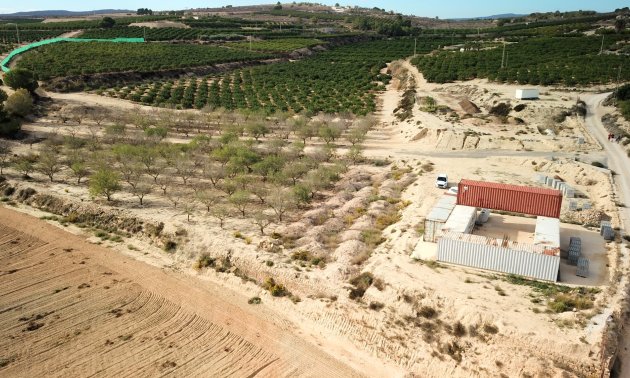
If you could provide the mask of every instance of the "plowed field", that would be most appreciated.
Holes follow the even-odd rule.
[[[172,375],[179,376],[353,376],[357,373],[268,319],[270,313],[261,306],[247,306],[246,299],[182,274],[168,273],[87,242],[35,218],[0,207],[0,376],[21,377],[50,376],[105,376],[130,377]]]

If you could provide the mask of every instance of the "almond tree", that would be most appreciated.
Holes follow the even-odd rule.
[[[211,215],[219,220],[220,227],[223,229],[224,225],[224,221],[230,216],[230,212],[228,208],[226,206],[219,204],[221,205],[213,206],[211,210]]]
[[[105,196],[108,202],[113,194],[121,189],[120,178],[118,174],[112,169],[103,167],[90,177],[89,188],[90,194],[93,196]]]
[[[272,222],[271,218],[266,214],[262,211],[257,211],[254,215],[253,220],[254,222],[259,228],[261,235],[264,235],[264,231],[266,227],[270,225]]]
[[[285,214],[292,209],[295,204],[291,194],[288,190],[280,188],[275,188],[267,198],[267,203],[275,213],[278,218],[278,222],[282,222]]]
[[[149,183],[142,179],[133,186],[131,191],[133,195],[139,199],[139,202],[141,206],[144,204],[143,201],[145,196],[149,194],[153,191],[153,186]]]
[[[62,170],[62,163],[57,153],[50,151],[48,151],[43,153],[39,156],[36,168],[40,172],[48,177],[52,183],[54,180],[54,175]]]
[[[3,173],[3,168],[7,167],[10,160],[11,154],[10,155],[11,151],[9,144],[7,142],[0,140],[0,175],[4,174]]]
[[[200,190],[196,192],[196,197],[199,202],[203,204],[206,208],[208,213],[210,213],[212,206],[218,203],[219,201],[219,197],[213,194],[211,191],[207,190]]]
[[[244,216],[246,215],[246,209],[249,204],[249,199],[250,193],[243,190],[239,190],[231,194],[229,198],[229,202]]]

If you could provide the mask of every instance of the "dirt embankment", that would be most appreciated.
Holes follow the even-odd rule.
[[[264,304],[253,307],[247,304],[247,299],[223,287],[182,275],[177,275],[123,256],[117,252],[90,244],[81,238],[26,215],[0,207],[0,309],[0,375],[13,377],[54,376],[114,376],[124,372],[142,376],[172,375],[186,376],[306,376],[316,372],[331,376],[359,376],[355,372],[292,333],[276,314],[271,314]]]

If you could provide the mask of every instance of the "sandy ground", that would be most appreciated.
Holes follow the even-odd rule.
[[[599,297],[595,315],[579,326],[579,313],[546,314],[544,305],[532,302],[533,291],[529,287],[511,285],[500,279],[478,271],[456,267],[434,267],[408,258],[422,237],[415,230],[443,191],[434,187],[435,173],[447,172],[452,183],[467,178],[533,186],[536,173],[561,177],[574,187],[597,208],[613,216],[614,225],[619,225],[612,191],[613,179],[608,172],[575,160],[603,154],[599,143],[587,133],[584,122],[571,119],[565,121],[566,130],[555,137],[534,132],[560,103],[562,109],[575,101],[570,94],[543,89],[546,99],[528,105],[528,113],[523,117],[530,130],[497,123],[469,124],[470,118],[455,122],[414,108],[412,122],[400,122],[391,115],[402,94],[391,85],[381,97],[379,115],[382,125],[371,132],[365,155],[380,159],[389,158],[397,168],[408,168],[415,176],[402,195],[410,204],[401,211],[401,220],[383,231],[384,240],[362,267],[353,267],[343,263],[351,249],[335,250],[335,259],[324,270],[299,270],[276,254],[258,247],[271,240],[256,236],[256,228],[240,219],[229,219],[224,232],[215,222],[198,213],[191,224],[181,212],[170,210],[158,196],[149,196],[147,206],[137,207],[130,195],[117,195],[117,206],[132,215],[166,223],[170,232],[182,227],[188,230],[189,242],[184,251],[174,256],[166,256],[148,245],[140,244],[150,255],[133,257],[152,264],[166,259],[183,272],[190,273],[191,261],[201,252],[219,253],[232,248],[238,251],[237,263],[252,277],[259,278],[273,273],[304,299],[301,303],[269,299],[269,314],[284,314],[297,327],[290,332],[315,343],[359,370],[374,376],[398,375],[405,371],[429,377],[506,375],[557,376],[571,372],[591,374],[599,363],[599,345],[606,317],[613,309],[604,293]],[[361,200],[369,195],[372,184],[385,198],[399,182],[384,177],[393,167],[373,167],[362,173],[380,184],[369,183],[347,196],[342,191],[283,230],[314,238],[331,224],[316,226],[305,220],[321,210],[332,211],[331,225],[350,211],[365,205]],[[470,93],[471,100],[489,103],[511,99],[514,87],[495,85],[480,81],[453,84],[438,88],[426,83],[415,73],[419,94],[432,94],[439,103],[454,107],[458,99],[452,92]],[[472,328],[490,324],[499,328],[497,334],[455,336],[444,329],[433,331],[433,341],[426,341],[427,332],[409,323],[422,305],[438,309],[439,325],[460,323]],[[593,243],[592,269],[597,271],[588,281],[568,280],[570,284],[598,286],[605,292],[606,277],[616,266],[614,249],[601,252],[601,240]],[[383,289],[369,288],[360,303],[348,299],[348,276],[359,271],[368,271],[385,282]],[[28,184],[43,192],[50,192],[67,199],[89,201],[85,188],[61,183],[49,184],[35,181]],[[53,95],[54,101],[71,101],[131,109],[141,109],[129,102],[84,94]],[[207,272],[200,275],[204,282],[220,283],[246,297],[263,292],[242,283],[239,279]],[[585,239],[596,240],[590,231],[574,226],[562,226],[571,233],[583,234]],[[471,143],[463,133],[470,128],[488,133]],[[367,219],[358,221],[339,235],[351,239],[361,232],[353,228]],[[252,237],[252,244],[247,244],[230,236],[236,230]],[[462,349],[463,358],[459,361],[449,356],[455,342]],[[575,135],[583,135],[586,144],[577,146]],[[385,307],[376,311],[369,308],[372,303],[381,303]],[[276,262],[273,268],[266,267],[264,261]],[[28,152],[29,146],[20,146],[18,152]],[[427,130],[424,136],[416,138],[421,131],[419,126]],[[499,295],[496,286],[504,289],[507,295]],[[529,134],[515,135],[518,129]],[[318,247],[316,242],[304,248]]]
[[[535,101],[521,101],[514,98],[515,91],[520,86],[498,84],[479,79],[460,83],[438,84],[428,83],[417,69],[407,61],[400,61],[402,75],[410,75],[415,79],[417,99],[412,117],[402,122],[397,120],[393,113],[402,95],[402,91],[396,89],[399,80],[394,78],[385,93],[380,97],[381,103],[379,115],[385,127],[374,134],[376,140],[367,144],[368,152],[381,155],[387,152],[378,141],[383,138],[388,139],[388,145],[404,151],[413,149],[422,151],[499,150],[530,152],[580,152],[585,153],[598,151],[599,147],[576,117],[569,117],[559,125],[551,122],[551,116],[574,105],[581,94],[576,92],[563,91],[540,86],[541,98]],[[512,111],[508,120],[504,122],[488,114],[489,108],[503,102],[514,106],[524,103],[525,109],[519,112]],[[442,114],[422,111],[421,98],[428,96],[433,97],[439,105],[446,106],[452,110]],[[482,113],[475,115],[467,115],[458,102],[467,98],[481,109]],[[584,138],[584,144],[577,144],[578,138]],[[547,129],[556,131],[547,135]],[[518,117],[522,122],[516,122]]]
[[[147,22],[133,23],[128,26],[142,27],[153,28],[178,28],[187,29],[191,27],[182,23],[172,21],[164,20],[164,21]]]
[[[310,376],[322,374],[333,376],[354,376],[359,374],[303,340],[298,330],[261,304],[255,307],[246,303],[247,298],[220,286],[184,275],[166,271],[123,256],[117,252],[100,247],[29,216],[0,207],[0,258],[3,268],[0,277],[0,322],[2,329],[0,358],[9,363],[0,369],[2,375],[31,377],[44,375],[65,376],[109,376],[126,372],[144,376],[167,374],[190,376],[252,376]]]

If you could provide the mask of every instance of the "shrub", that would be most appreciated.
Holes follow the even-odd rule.
[[[253,297],[248,300],[248,304],[254,304],[256,305],[261,303],[262,301],[260,297]]]
[[[444,344],[442,348],[441,349],[455,360],[455,361],[460,362],[462,361],[462,354],[464,350],[462,346],[461,346],[455,341],[452,342]]]
[[[429,306],[423,306],[417,311],[417,316],[419,316],[423,317],[427,319],[431,319],[437,316],[437,311],[433,308]]]
[[[511,109],[510,105],[509,105],[505,103],[500,103],[490,109],[489,113],[496,116],[501,117],[507,117],[512,109]]]
[[[200,255],[195,263],[193,267],[198,270],[200,270],[207,267],[214,267],[216,263],[216,258],[211,257],[209,254],[205,253],[201,255]]]
[[[385,288],[385,282],[380,278],[375,278],[373,282],[374,287],[376,287],[379,291],[383,291]]]
[[[461,337],[466,335],[467,334],[466,327],[459,321],[458,321],[453,325],[452,330],[452,334],[457,337]]]
[[[166,252],[171,253],[175,251],[177,247],[177,243],[176,242],[171,240],[167,240],[164,244],[163,250]]]
[[[526,108],[526,104],[519,104],[514,107],[514,111],[519,112],[525,109]]]
[[[370,247],[375,247],[381,244],[386,240],[382,235],[380,231],[375,229],[370,229],[361,231],[360,236],[360,240]]]
[[[498,332],[498,327],[497,327],[494,325],[487,323],[486,322],[483,326],[484,333],[485,332],[489,334],[497,334]]]
[[[351,291],[349,297],[355,300],[363,297],[365,292],[372,284],[374,280],[374,276],[368,272],[364,272],[359,275],[354,277],[348,282],[355,287]]]
[[[281,297],[287,295],[288,293],[283,285],[276,283],[274,279],[272,277],[268,277],[263,284],[263,288],[264,288],[269,291],[271,295],[277,297]]]
[[[377,311],[379,311],[384,308],[385,305],[383,303],[374,301],[369,304],[369,308],[372,310]]]

